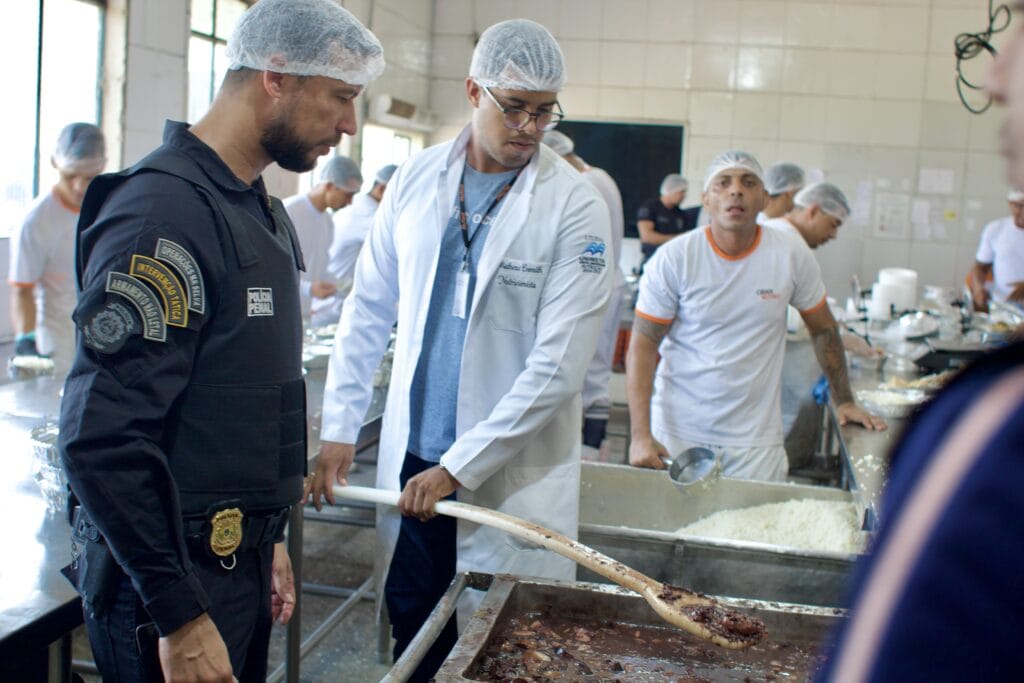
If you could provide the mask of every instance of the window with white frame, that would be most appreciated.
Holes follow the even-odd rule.
[[[188,94],[188,121],[193,124],[206,112],[226,73],[228,64],[225,56],[226,42],[238,21],[250,4],[244,0],[191,0],[190,11],[190,34],[188,64],[189,75]]]
[[[23,217],[34,197],[54,184],[59,177],[49,161],[60,131],[69,122],[101,123],[101,83],[104,3],[100,0],[20,0],[4,4],[4,21],[0,23],[0,39],[8,54],[19,55],[19,63],[8,69],[0,139],[4,153],[0,157],[0,235],[6,236]]]
[[[373,124],[361,124],[362,139],[360,148],[361,154],[360,172],[364,180],[362,191],[367,192],[373,187],[375,175],[380,168],[389,164],[401,164],[413,154],[423,149],[425,137],[420,133],[401,130]],[[323,164],[330,159],[330,154],[319,158],[315,170],[300,174],[298,185],[300,192],[308,192],[317,182]],[[351,139],[345,135],[334,153],[342,155],[351,155]]]
[[[413,154],[424,149],[424,135],[420,133],[405,131],[373,124],[367,124],[363,127],[361,171],[364,179],[364,191],[372,188],[374,176],[380,168],[388,164],[401,164]]]

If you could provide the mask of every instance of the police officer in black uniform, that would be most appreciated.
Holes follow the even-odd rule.
[[[355,134],[354,97],[383,70],[383,52],[375,36],[332,0],[262,0],[242,17],[227,47],[232,67],[210,111],[197,124],[167,123],[163,145],[129,170],[95,179],[85,199],[79,225],[77,270],[80,298],[73,317],[79,329],[77,354],[64,391],[59,446],[71,486],[75,559],[65,572],[81,592],[93,654],[105,681],[264,681],[271,623],[288,619],[295,601],[291,565],[282,541],[289,507],[300,499],[306,462],[305,392],[301,372],[301,324],[297,277],[303,262],[294,230],[279,200],[268,197],[260,173],[272,160],[293,171],[306,171],[346,133]]]
[[[659,196],[645,201],[637,211],[636,221],[645,264],[661,245],[679,235],[696,228],[701,207],[697,206],[682,210],[679,205],[685,198],[688,188],[688,181],[681,175],[673,173],[664,177],[659,190]]]

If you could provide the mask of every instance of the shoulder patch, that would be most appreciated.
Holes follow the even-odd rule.
[[[85,314],[79,325],[84,344],[98,352],[112,355],[121,349],[129,337],[141,331],[141,325],[129,305],[117,300],[109,300],[102,305]]]
[[[160,238],[157,242],[154,257],[159,260],[169,264],[179,273],[184,282],[186,289],[189,310],[202,315],[205,311],[205,289],[201,271],[195,259],[185,248],[170,240]]]
[[[166,324],[177,327],[186,327],[188,323],[188,304],[184,290],[179,279],[169,266],[158,260],[138,254],[132,254],[130,269],[130,275],[151,284],[162,300]]]
[[[112,271],[108,273],[106,291],[124,297],[135,307],[142,321],[144,338],[149,340],[162,342],[166,340],[166,326],[164,312],[160,301],[154,292],[137,279],[128,274]]]

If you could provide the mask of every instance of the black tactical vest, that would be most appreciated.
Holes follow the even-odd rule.
[[[95,213],[112,190],[134,174],[152,172],[171,174],[188,182],[205,197],[214,211],[216,228],[226,249],[227,276],[217,283],[217,301],[208,301],[190,382],[166,418],[163,444],[179,493],[184,516],[205,516],[210,507],[228,500],[240,501],[247,514],[276,511],[300,500],[307,456],[305,388],[301,365],[302,331],[298,269],[305,268],[292,223],[279,199],[270,198],[270,209],[276,228],[274,233],[245,211],[231,205],[199,166],[178,151],[163,147],[120,174],[102,177],[102,191],[90,192],[81,217]]]

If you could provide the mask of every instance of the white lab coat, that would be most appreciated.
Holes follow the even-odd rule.
[[[580,472],[581,389],[587,364],[592,359],[608,298],[614,261],[595,254],[608,246],[610,234],[607,210],[595,190],[562,159],[542,144],[503,203],[483,247],[462,356],[455,442],[441,462],[462,485],[457,499],[535,521],[575,538],[577,534]],[[396,491],[409,436],[410,389],[420,352],[443,233],[452,213],[470,131],[468,126],[455,140],[431,148],[410,159],[394,175],[358,261],[353,290],[345,302],[326,379],[322,439],[353,444],[369,402],[372,375],[382,355],[394,322],[398,323],[394,362],[378,453],[377,487]],[[575,574],[574,563],[541,548],[528,547],[499,531],[458,520],[457,569],[508,573],[571,580]],[[399,529],[399,516],[394,508],[379,511],[378,526],[385,567],[389,567]]]
[[[612,272],[612,291],[609,305],[606,311],[595,356],[589,366],[582,391],[582,403],[585,417],[606,417],[611,404],[609,385],[622,312],[625,283],[624,278],[618,266],[622,251],[622,242],[624,235],[624,218],[621,195],[618,186],[608,173],[601,168],[589,167],[581,174],[599,193],[607,206],[612,232],[612,240],[608,254]]]

